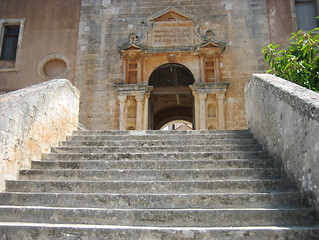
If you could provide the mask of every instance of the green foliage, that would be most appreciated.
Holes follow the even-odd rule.
[[[282,50],[278,50],[279,46],[272,43],[269,45],[262,48],[262,53],[264,53],[265,59],[271,68],[271,69],[266,72],[277,76],[293,82],[317,92],[319,92],[319,34],[318,32],[315,36],[314,31],[319,32],[319,27],[305,34],[301,29],[297,34],[293,33],[293,35],[290,39],[290,43],[286,49]]]

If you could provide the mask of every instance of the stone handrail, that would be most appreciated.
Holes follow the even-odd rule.
[[[78,128],[79,102],[79,92],[67,79],[58,79],[36,85],[6,94],[0,96],[0,139],[1,143],[0,148],[0,191],[4,190],[4,185],[5,179],[16,179],[18,176],[18,170],[22,168],[26,169],[30,167],[32,161],[41,160],[41,155],[50,151],[51,147],[57,146],[59,141],[65,140],[66,135],[70,134]]]
[[[276,164],[280,164],[288,175],[290,177],[298,183],[307,200],[319,210],[319,116],[319,94],[290,82],[272,75],[264,74],[257,74],[252,76],[246,86],[246,105],[248,128],[253,132],[254,136],[270,153],[274,158]]]

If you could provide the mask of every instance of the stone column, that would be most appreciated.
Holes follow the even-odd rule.
[[[199,93],[198,95],[200,107],[200,130],[206,130],[207,128],[206,109],[206,102],[207,94],[205,93]]]
[[[225,122],[224,111],[224,107],[225,93],[221,94],[216,94],[216,95],[218,102],[218,119],[219,129],[225,129]]]
[[[194,97],[195,116],[195,130],[200,130],[200,106],[199,101],[198,94],[197,90],[195,93],[194,89],[192,93]]]
[[[149,102],[150,92],[146,92],[145,94],[144,101],[144,109],[143,124],[143,130],[148,130],[149,119],[148,118]]]
[[[126,95],[121,95],[118,97],[120,102],[119,117],[119,130],[125,130],[125,107]]]
[[[142,107],[143,96],[142,94],[139,94],[135,95],[135,97],[137,104],[136,122],[136,130],[142,130],[143,126],[142,118],[143,116],[143,105]]]

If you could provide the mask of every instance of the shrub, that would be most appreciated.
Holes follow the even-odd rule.
[[[319,32],[319,28],[316,28],[305,34],[301,29],[297,34],[293,33],[293,35],[290,39],[290,43],[286,48],[281,50],[277,50],[280,46],[273,43],[269,45],[262,48],[262,53],[264,53],[265,59],[271,68],[266,72],[293,82],[317,92],[319,92],[319,33],[314,34],[315,31]]]

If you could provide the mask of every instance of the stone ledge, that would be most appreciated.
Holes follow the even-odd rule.
[[[59,141],[65,140],[66,136],[72,134],[72,132],[78,128],[79,102],[80,92],[67,79],[57,79],[32,86],[27,88],[1,95],[0,98],[0,116],[1,120],[0,129],[0,140],[3,145],[0,149],[0,191],[4,189],[4,179],[16,179],[19,168],[29,168],[32,160],[41,160],[42,152],[49,152],[51,148],[57,146]]]
[[[270,154],[274,159],[276,164],[281,166],[290,178],[297,182],[303,193],[304,200],[310,204],[315,206],[319,215],[319,174],[318,170],[319,148],[319,94],[310,90],[280,78],[266,74],[254,74],[247,83],[245,90],[246,98],[246,108],[248,127],[252,132],[254,136]]]
[[[300,86],[296,84],[275,76],[267,74],[254,74],[251,78],[249,84],[255,84],[267,89],[270,92],[289,105],[295,110],[310,118],[311,118],[319,122],[319,94],[313,91]]]

